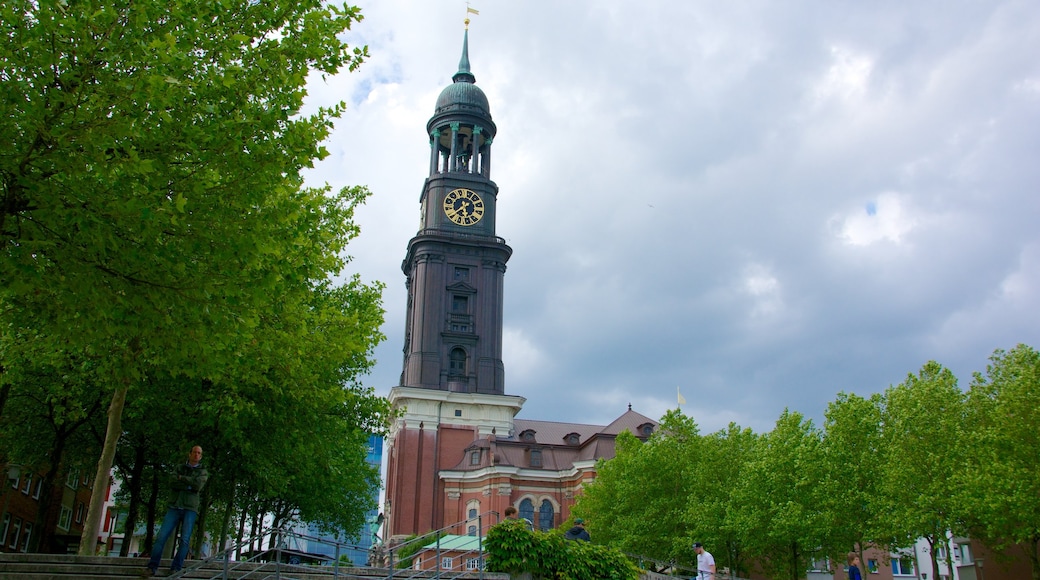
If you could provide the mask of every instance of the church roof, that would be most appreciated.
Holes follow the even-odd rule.
[[[473,463],[465,452],[458,463],[452,471],[471,471],[494,466],[509,466],[525,468],[535,468],[550,471],[564,471],[573,469],[576,463],[614,458],[616,436],[626,429],[644,440],[658,426],[657,422],[630,409],[606,426],[574,423],[518,419],[514,419],[512,432],[506,437],[493,435],[476,439],[466,448],[467,452],[482,450],[479,463]],[[532,451],[539,453],[538,464],[532,459]]]
[[[435,109],[435,114],[445,113],[454,110],[478,113],[490,117],[490,109],[488,99],[481,89],[475,85],[475,77],[470,70],[468,51],[468,29],[464,35],[463,50],[458,72],[453,76],[453,83],[445,88],[438,97]]]

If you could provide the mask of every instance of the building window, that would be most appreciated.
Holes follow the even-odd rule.
[[[59,528],[67,531],[70,528],[72,519],[72,511],[69,507],[62,505],[58,523]]]
[[[530,467],[542,467],[542,454],[541,450],[537,449],[532,449],[530,452]]]
[[[31,489],[33,478],[33,474],[29,473],[22,481],[22,494],[29,495]]]
[[[38,500],[41,494],[43,478],[37,478],[36,484],[33,491],[32,498]]]
[[[878,561],[875,559],[868,559],[867,566],[869,573],[874,574],[879,573]]]
[[[11,533],[9,539],[8,547],[12,549],[16,548],[18,544],[18,540],[21,529],[22,519],[16,516],[13,520],[11,527]]]
[[[536,440],[536,431],[528,429],[524,431],[520,434],[521,441],[528,442],[532,442]]]
[[[469,525],[467,531],[467,535],[476,537],[477,533],[477,527],[474,525]]]
[[[479,450],[470,452],[470,465],[475,466],[480,465],[480,455],[481,455]]]
[[[75,518],[75,522],[78,524],[82,523],[85,509],[85,504],[81,502],[76,506]]]
[[[958,550],[960,557],[961,565],[969,565],[973,563],[973,559],[970,544],[958,544]]]
[[[470,519],[474,519],[478,516],[477,509],[475,508],[470,508],[468,511],[468,518]]]
[[[23,552],[28,552],[29,547],[29,543],[31,538],[33,528],[33,524],[29,522],[25,522],[22,534],[21,546],[20,551]]]
[[[2,522],[0,522],[0,547],[6,545],[7,537],[10,528],[11,518],[11,513],[4,513],[3,516]]]
[[[564,437],[566,445],[578,445],[580,442],[580,435],[577,433],[570,433]]]
[[[519,503],[519,517],[530,522],[534,522],[534,510],[533,503],[530,498],[526,498]]]
[[[480,558],[466,558],[466,571],[474,571],[480,569]]]
[[[16,475],[11,481],[12,481],[12,488],[16,490],[19,488],[19,479]],[[16,469],[12,469],[13,471]]]
[[[454,279],[458,281],[465,281],[469,279],[469,268],[455,266],[454,271]]]
[[[460,346],[452,349],[449,355],[449,375],[460,376],[464,376],[466,372],[466,353]]]
[[[442,557],[441,562],[441,568],[450,570],[453,566],[453,557]]]
[[[541,531],[546,531],[554,527],[554,508],[551,501],[547,499],[544,499],[541,504],[539,511],[539,524],[538,526]]]
[[[76,489],[77,485],[78,477],[78,472],[74,470],[70,470],[67,477],[66,482],[66,486],[72,489]]]
[[[462,415],[462,410],[460,409],[455,409],[454,412],[454,416],[457,417],[461,417]]]
[[[468,313],[468,297],[461,295],[453,295],[452,300],[452,311],[456,313]]]
[[[915,574],[913,567],[913,561],[911,557],[903,555],[904,556],[893,557],[891,561],[893,573],[894,576],[901,576],[903,575],[914,576]]]

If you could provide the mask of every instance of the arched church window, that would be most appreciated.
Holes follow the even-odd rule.
[[[542,531],[546,531],[554,527],[554,509],[551,501],[547,499],[544,499],[541,504],[539,511],[539,517],[538,528]]]
[[[528,521],[533,522],[534,520],[534,508],[533,503],[530,498],[526,498],[520,502],[519,509],[519,517]]]
[[[462,376],[466,374],[466,352],[460,347],[454,347],[449,354],[449,375]]]

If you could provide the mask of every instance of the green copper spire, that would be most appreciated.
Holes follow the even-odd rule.
[[[459,70],[452,78],[455,83],[461,82],[475,83],[475,76],[471,73],[468,52],[468,27],[464,33],[464,40],[462,54],[459,65]]]

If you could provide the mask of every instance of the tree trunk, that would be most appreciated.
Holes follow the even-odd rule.
[[[193,534],[192,545],[191,543],[192,551],[198,559],[203,559],[202,552],[202,546],[204,542],[207,516],[209,512],[209,508],[208,485],[201,493],[199,510],[197,519]]]
[[[237,487],[236,483],[233,479],[230,483],[231,495],[229,499],[223,515],[220,533],[220,538],[215,550],[221,552],[227,549],[228,530],[230,525],[232,513],[235,502]]]
[[[35,529],[40,531],[36,538],[32,552],[48,553],[54,529],[46,525],[49,518],[53,503],[54,483],[61,464],[63,454],[68,437],[63,429],[59,429],[56,434],[52,449],[48,457],[49,466],[43,477],[41,488],[41,494],[38,502]]]
[[[108,425],[102,452],[93,481],[93,488],[89,507],[80,542],[79,555],[84,556],[93,556],[96,548],[108,485],[117,442],[121,434],[121,419],[130,381],[126,379],[114,391],[108,414]]]
[[[247,517],[247,509],[243,506],[239,520],[238,535],[239,541],[236,550],[236,559],[241,559],[242,555],[243,540],[245,536],[245,525]]]
[[[128,508],[128,512],[124,528],[124,539],[120,551],[120,557],[128,557],[138,516],[141,506],[141,497],[143,484],[142,480],[145,461],[145,445],[135,445],[134,462],[126,482],[130,498]]]
[[[158,469],[153,465],[152,470],[151,487],[150,494],[147,505],[145,542],[142,547],[142,553],[150,553],[155,540],[155,526],[157,518],[157,508],[160,490],[160,474]]]
[[[1029,543],[1027,551],[1029,554],[1032,570],[1032,580],[1040,580],[1040,534],[1034,534]]]

